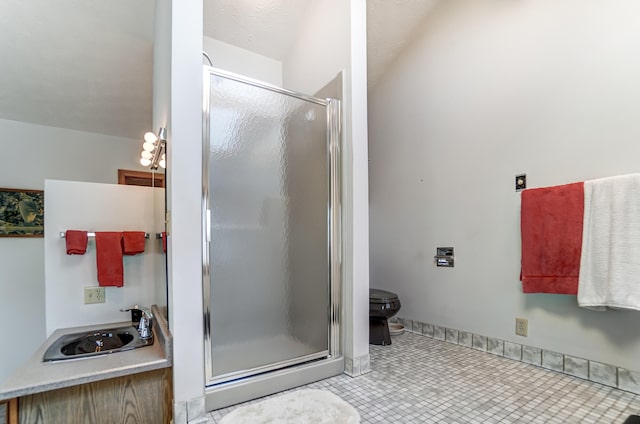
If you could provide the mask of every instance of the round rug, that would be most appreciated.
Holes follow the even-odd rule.
[[[326,390],[308,389],[304,389],[271,398],[252,404],[240,407],[223,417],[219,424],[334,424],[358,424],[360,420],[359,414],[353,407],[336,395]]]

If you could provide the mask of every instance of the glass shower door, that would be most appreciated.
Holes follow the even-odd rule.
[[[205,106],[205,189],[205,304],[208,337],[206,341],[208,384],[217,384],[325,357],[330,356],[331,297],[331,199],[329,102],[289,92],[222,72],[208,73],[209,102]]]

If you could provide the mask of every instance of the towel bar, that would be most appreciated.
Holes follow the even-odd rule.
[[[59,232],[60,238],[65,238],[66,236],[66,232]],[[88,232],[87,235],[89,237],[95,237],[95,232]],[[145,238],[148,239],[149,239],[149,234],[147,233],[145,233]]]

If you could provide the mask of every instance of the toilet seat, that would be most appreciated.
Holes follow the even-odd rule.
[[[387,303],[394,302],[398,300],[397,294],[388,291],[377,289],[370,289],[370,303],[378,304],[383,303]]]

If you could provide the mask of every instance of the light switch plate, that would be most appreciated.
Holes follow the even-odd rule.
[[[88,304],[105,303],[105,287],[100,287],[94,286],[92,287],[84,287],[84,304]]]

